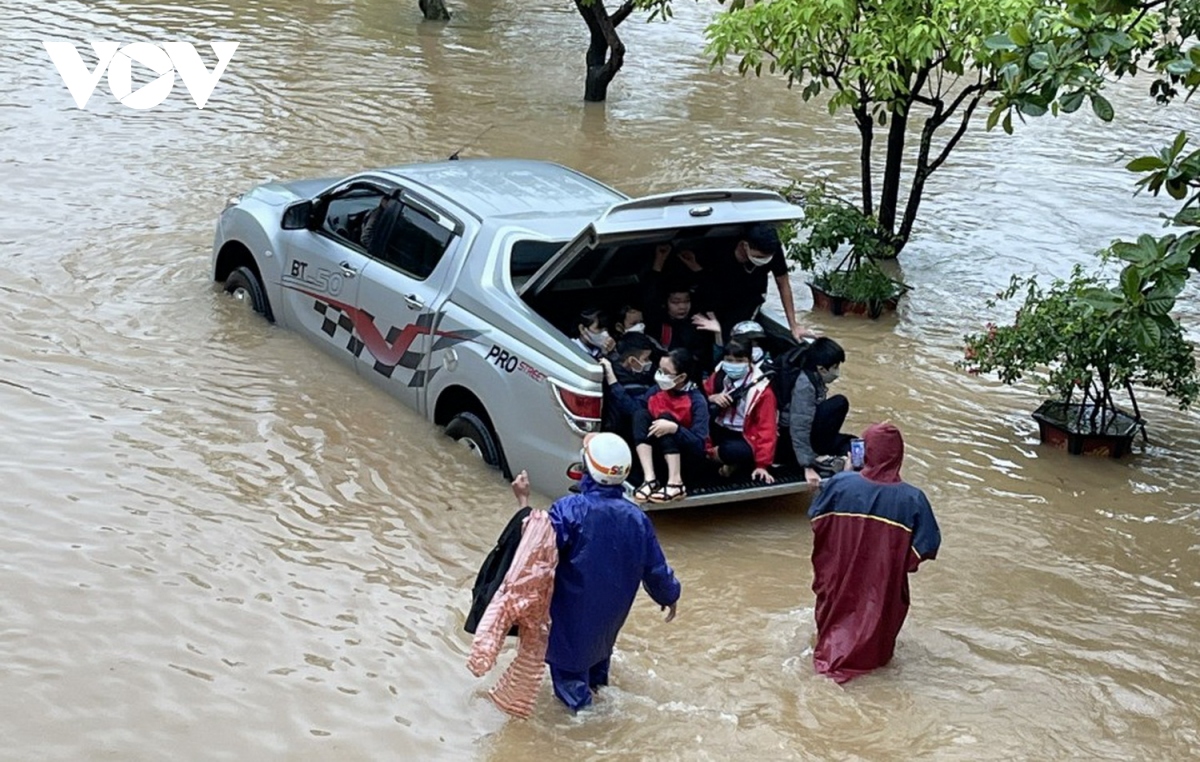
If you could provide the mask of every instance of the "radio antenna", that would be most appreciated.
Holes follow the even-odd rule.
[[[491,124],[476,135],[467,143],[450,155],[448,160],[459,160],[459,154],[464,150],[472,146],[482,137],[496,125]]]

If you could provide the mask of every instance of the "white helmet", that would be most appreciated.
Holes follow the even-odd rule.
[[[588,472],[594,481],[603,485],[619,485],[625,481],[631,469],[631,455],[629,447],[621,437],[613,433],[601,433],[588,436],[585,440],[583,450],[583,460]]]
[[[733,326],[731,333],[731,338],[746,340],[760,340],[765,338],[765,333],[762,327],[757,321],[750,320],[740,322]]]

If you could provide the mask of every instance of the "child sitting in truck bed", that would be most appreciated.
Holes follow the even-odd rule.
[[[606,379],[613,391],[612,399],[621,410],[632,417],[635,450],[642,469],[644,481],[634,494],[635,501],[663,503],[681,499],[687,495],[682,473],[684,459],[698,467],[702,464],[709,423],[708,402],[693,381],[697,372],[694,357],[685,349],[673,349],[661,358],[655,377],[656,386],[635,399],[619,384],[611,362],[601,359]],[[666,463],[668,474],[665,484],[657,480],[656,461],[659,457]]]
[[[613,327],[613,334],[618,343],[627,336],[636,333],[640,334],[645,332],[644,312],[638,307],[626,304],[617,311]]]
[[[693,320],[692,285],[689,281],[664,275],[663,271],[672,249],[670,244],[659,244],[651,269],[643,275],[643,283],[645,315],[645,333],[667,349],[686,348],[699,364],[699,371],[705,373],[712,369],[714,334],[703,325],[699,325]]]
[[[715,407],[710,428],[709,452],[721,463],[721,476],[729,477],[739,470],[748,468],[752,470],[751,479],[769,484],[775,481],[768,469],[773,464],[778,436],[776,399],[768,378],[752,361],[751,347],[739,341],[731,340],[725,347],[725,356],[717,371],[705,381],[704,388],[707,398]]]
[[[594,359],[598,359],[611,353],[615,348],[615,341],[611,338],[607,326],[607,317],[602,310],[594,308],[583,309],[579,315],[576,327],[576,335],[572,342]]]
[[[638,398],[655,385],[654,374],[661,350],[653,340],[641,333],[631,333],[617,343],[616,360],[612,364],[616,383],[605,383],[602,430],[616,433],[628,441],[632,439],[632,416],[622,411],[614,399],[616,385],[622,387],[628,396]]]

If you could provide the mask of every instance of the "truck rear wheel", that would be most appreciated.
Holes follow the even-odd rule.
[[[445,434],[461,444],[476,455],[488,465],[495,468],[501,468],[501,458],[498,440],[489,427],[478,415],[470,412],[462,412],[454,416],[445,427]]]

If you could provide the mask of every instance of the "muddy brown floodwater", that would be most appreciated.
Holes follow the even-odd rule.
[[[629,56],[604,108],[580,103],[584,29],[570,3],[458,0],[449,26],[423,25],[409,0],[0,2],[0,263],[0,449],[0,759],[899,759],[1192,759],[1200,749],[1198,598],[1200,591],[1200,417],[1150,397],[1151,442],[1120,463],[1080,460],[1038,447],[1029,413],[1038,396],[955,372],[961,334],[991,317],[983,301],[1016,271],[1061,275],[1114,237],[1156,229],[1163,202],[1132,195],[1121,157],[1155,148],[1179,127],[1200,125],[1196,104],[1138,114],[1146,81],[1116,87],[1117,123],[1104,127],[1088,113],[1021,126],[1014,138],[975,129],[930,186],[918,236],[903,256],[903,277],[916,287],[896,316],[875,322],[810,315],[850,353],[839,387],[853,399],[852,426],[890,417],[908,436],[907,479],[927,489],[945,532],[942,555],[913,578],[914,605],[892,666],[841,688],[811,673],[810,533],[803,499],[656,514],[654,523],[685,587],[678,620],[671,625],[642,597],[617,647],[613,687],[587,717],[568,717],[545,688],[531,722],[504,722],[463,665],[470,640],[459,628],[475,568],[513,508],[507,485],[424,422],[301,340],[240,311],[207,281],[213,222],[226,197],[270,177],[314,176],[446,156],[489,127],[465,154],[555,159],[636,194],[687,186],[854,178],[854,133],[774,80],[750,81],[706,67],[701,31],[716,5],[681,3],[672,24],[625,24]],[[121,107],[102,80],[86,111],[76,108],[39,42],[50,37],[72,40],[239,40],[239,49],[206,109],[196,110],[180,83],[163,106],[144,112]],[[1182,306],[1192,327],[1200,323],[1194,286]]]

